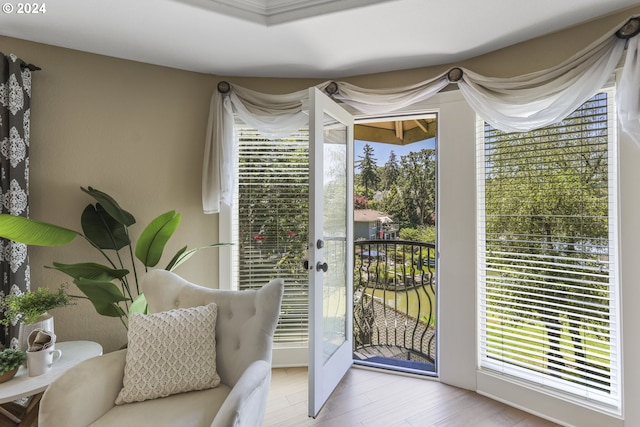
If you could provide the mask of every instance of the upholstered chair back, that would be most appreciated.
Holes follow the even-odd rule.
[[[235,291],[212,289],[206,288],[189,282],[174,273],[158,269],[146,273],[141,284],[141,289],[145,296],[149,305],[150,312],[154,313],[177,308],[183,308],[204,305],[214,302],[218,305],[216,332],[217,370],[223,383],[233,387],[246,368],[255,360],[264,360],[271,363],[272,336],[278,321],[284,286],[283,279],[275,279],[258,290]]]

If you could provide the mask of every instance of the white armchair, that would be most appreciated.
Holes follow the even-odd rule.
[[[229,291],[205,288],[191,283],[172,273],[162,270],[155,270],[146,274],[141,285],[152,314],[172,309],[200,306],[215,302],[218,306],[216,334],[217,371],[222,383],[216,388],[176,394],[166,397],[119,405],[114,403],[123,385],[126,350],[117,351],[85,361],[66,372],[49,386],[40,402],[39,427],[165,426],[188,427],[259,427],[263,420],[271,376],[271,354],[273,334],[278,320],[284,285],[281,279],[273,280],[257,291]]]

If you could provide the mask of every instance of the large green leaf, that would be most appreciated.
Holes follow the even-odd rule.
[[[0,214],[0,236],[13,241],[29,245],[44,246],[58,246],[66,244],[72,241],[79,233],[69,229],[54,225],[22,217],[6,214]]]
[[[135,312],[138,313],[145,314],[149,314],[148,304],[146,298],[143,294],[139,294],[131,305],[129,309],[130,314]]]
[[[183,255],[187,250],[187,246],[185,246],[176,252],[176,253],[165,268],[165,270],[169,271],[173,271],[175,264],[180,260]]]
[[[101,204],[94,206],[90,204],[83,211],[81,217],[81,225],[86,238],[102,249],[118,250],[130,244],[130,240],[126,230],[125,226],[111,216]]]
[[[82,191],[83,191],[91,196],[104,207],[107,212],[117,221],[125,226],[132,226],[136,221],[133,215],[121,208],[117,202],[109,195],[90,186],[86,189],[81,187]]]
[[[222,246],[228,246],[232,243],[216,243],[218,244],[213,244],[196,248],[186,251],[186,246],[178,251],[169,264],[167,265],[166,270],[173,271],[197,252],[201,250],[206,249],[216,248]]]
[[[144,229],[139,238],[136,246],[135,255],[146,267],[154,267],[159,262],[167,242],[177,228],[180,222],[181,216],[174,211],[169,211],[157,217]]]
[[[86,263],[66,264],[54,262],[53,267],[45,266],[45,268],[50,268],[55,269],[64,273],[75,279],[81,279],[81,278],[100,281],[110,281],[114,279],[119,279],[127,275],[129,271],[125,269],[113,269],[107,266],[95,263]]]
[[[87,279],[77,279],[73,281],[77,286],[87,297],[92,302],[97,313],[105,316],[114,317],[121,317],[125,315],[124,311],[117,303],[128,300],[117,286],[111,282]]]

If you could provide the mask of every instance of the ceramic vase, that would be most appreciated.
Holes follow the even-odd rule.
[[[45,311],[35,322],[28,324],[20,323],[19,329],[18,340],[18,348],[21,350],[26,351],[28,346],[27,340],[30,333],[35,329],[42,329],[54,333],[54,321],[53,316],[46,312]]]

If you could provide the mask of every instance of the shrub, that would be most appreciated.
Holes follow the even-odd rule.
[[[8,348],[0,352],[0,374],[4,374],[4,373],[20,367],[26,360],[26,354],[23,350],[12,349]]]

